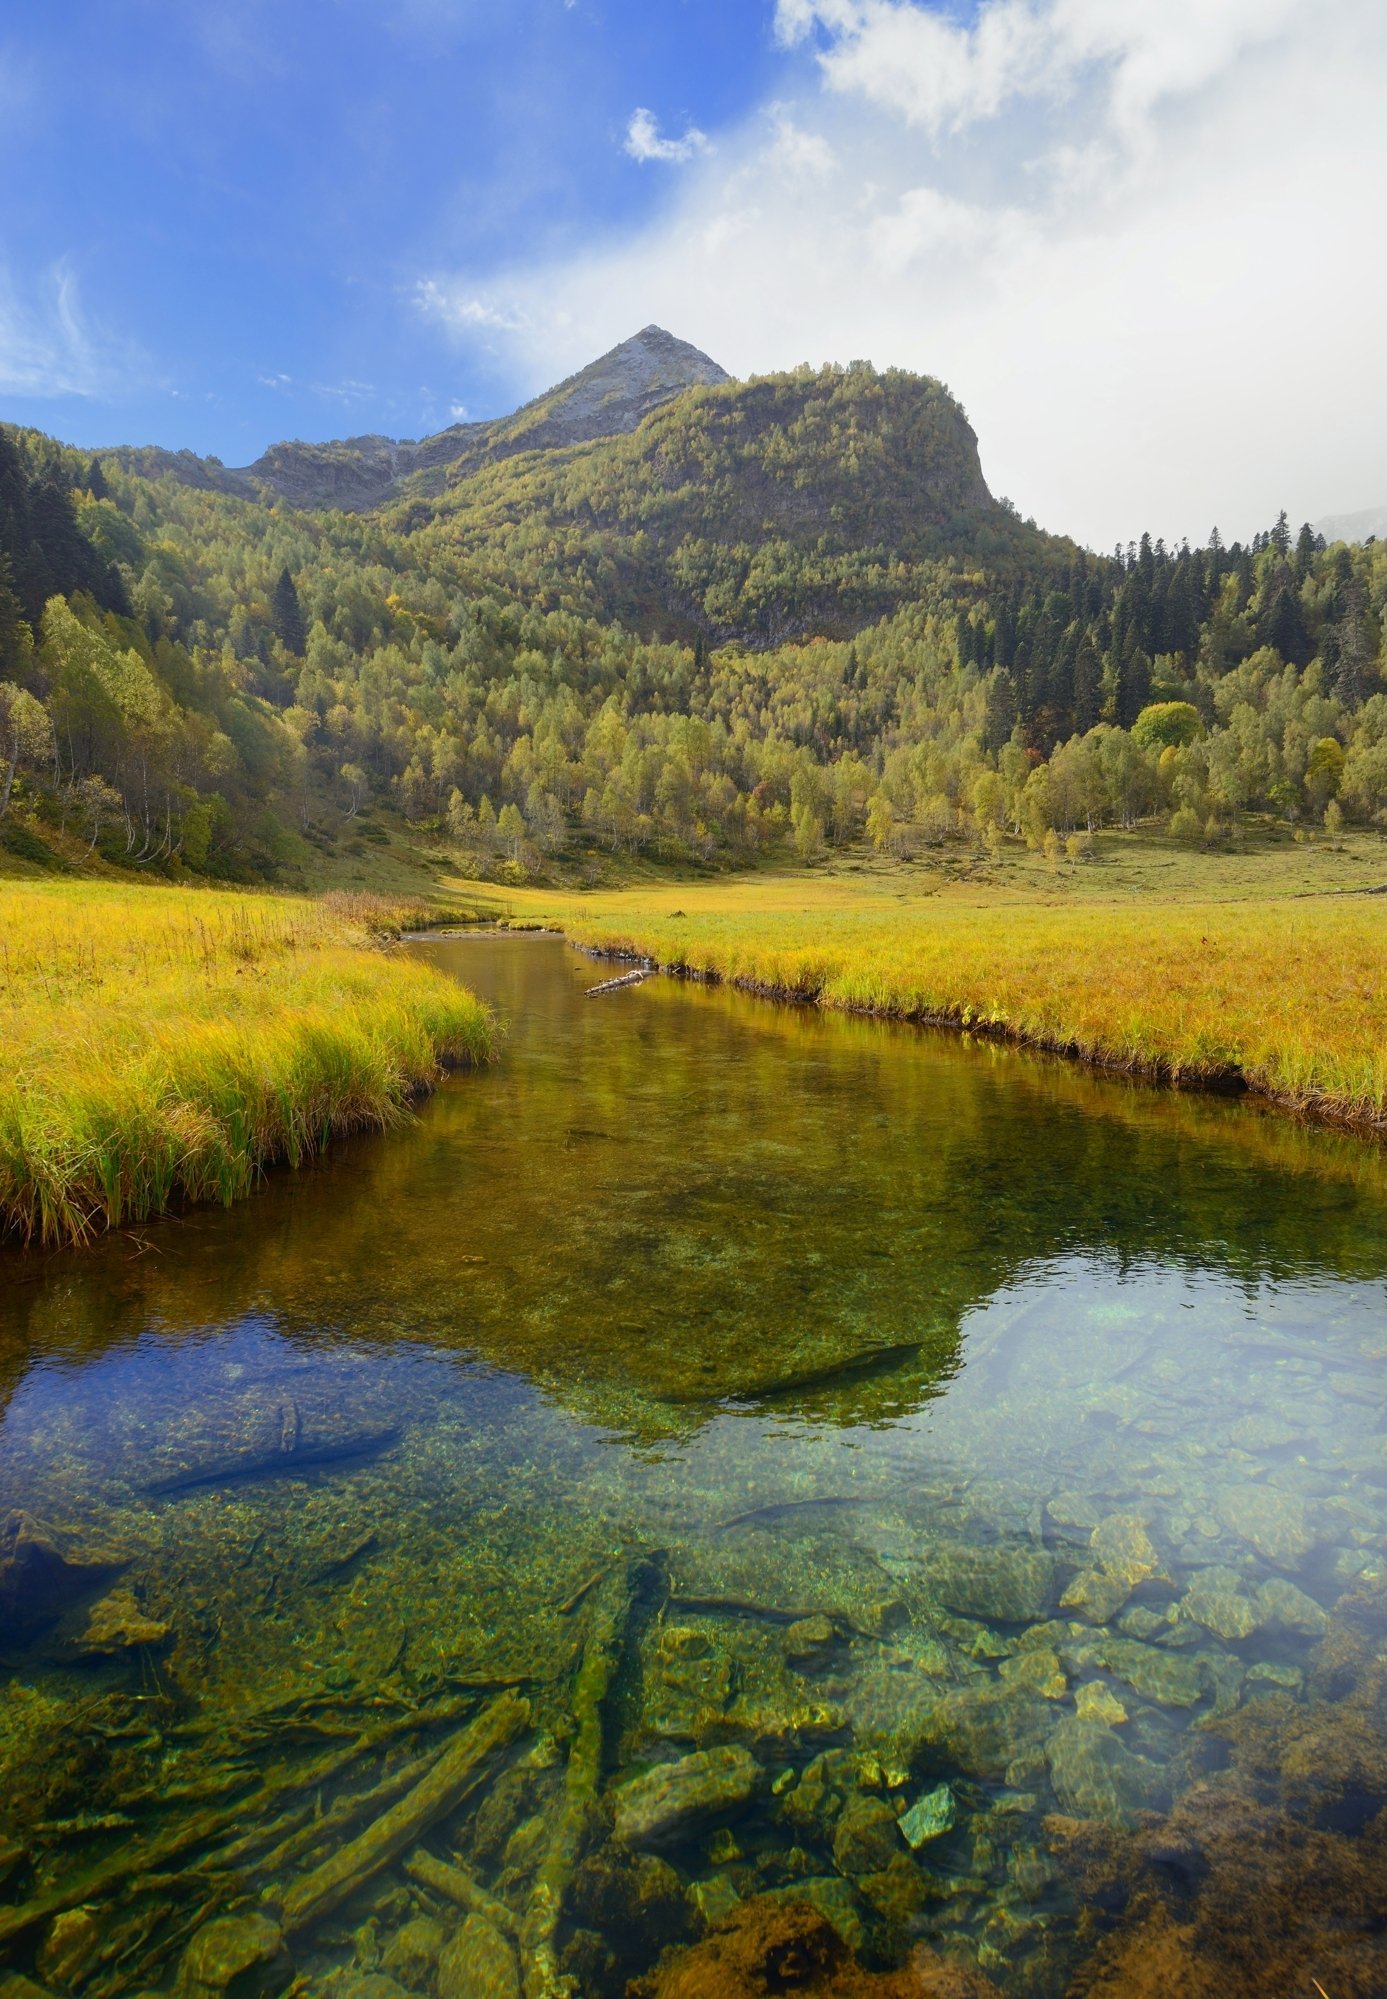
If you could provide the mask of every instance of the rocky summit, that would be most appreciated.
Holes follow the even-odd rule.
[[[547,450],[631,433],[648,415],[688,389],[731,381],[729,374],[701,350],[652,324],[510,415],[484,422],[460,423],[416,442],[370,434],[322,443],[294,440],[274,444],[249,466],[229,469],[216,460],[150,447],[125,448],[109,454],[130,469],[155,477],[171,473],[183,484],[302,507],[363,511],[393,499],[413,475],[447,471],[452,478],[522,451]]]

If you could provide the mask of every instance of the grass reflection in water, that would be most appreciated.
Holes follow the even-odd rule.
[[[1093,1079],[1050,1061],[658,983],[585,1005],[590,969],[552,939],[431,944],[514,1023],[500,1067],[447,1085],[406,1133],[352,1143],[229,1214],[199,1213],[73,1258],[6,1260],[0,1314],[1,1951],[40,1988],[105,1999],[158,1988],[321,1991],[351,1999],[500,1992],[745,1991],[786,1948],[846,1992],[926,1950],[1009,1993],[1308,1990],[1313,1975],[1337,1998],[1381,1989],[1387,1729],[1382,1724],[1384,1162],[1371,1148],[1230,1105]]]

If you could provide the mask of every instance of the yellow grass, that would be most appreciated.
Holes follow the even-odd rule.
[[[365,948],[375,937],[428,917],[427,904],[390,904],[371,898],[304,899],[76,882],[30,886],[0,883],[0,1230],[47,1243],[70,1241],[190,1201],[231,1201],[246,1192],[269,1161],[302,1162],[338,1133],[395,1121],[411,1094],[435,1081],[441,1063],[484,1059],[493,1043],[491,1018],[473,996],[437,972],[400,955]]]
[[[835,1007],[954,1024],[1080,1055],[1092,1061],[1192,1080],[1241,1079],[1287,1105],[1360,1123],[1387,1125],[1387,898],[1315,895],[1263,901],[1073,902],[1068,907],[921,895],[896,877],[798,874],[588,895],[507,891],[514,917],[547,916],[580,943]]]

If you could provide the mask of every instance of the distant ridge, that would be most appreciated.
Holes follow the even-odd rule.
[[[1387,537],[1387,504],[1354,512],[1327,516],[1314,523],[1316,530],[1328,541],[1363,542],[1374,537]]]
[[[509,416],[485,422],[457,424],[417,442],[370,434],[319,444],[294,440],[275,444],[246,468],[226,468],[219,461],[153,447],[120,447],[105,454],[134,471],[154,477],[170,473],[186,485],[257,499],[279,499],[297,507],[363,511],[388,501],[411,474],[462,463],[470,468],[526,450],[557,448],[630,433],[650,414],[690,388],[730,382],[733,378],[704,352],[651,324]]]

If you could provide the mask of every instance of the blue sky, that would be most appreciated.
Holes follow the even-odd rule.
[[[185,445],[242,463],[275,437],[376,429],[409,436],[448,422],[455,407],[492,415],[535,386],[526,358],[488,341],[461,344],[413,302],[421,273],[440,267],[484,272],[501,262],[564,255],[593,236],[638,225],[663,196],[666,162],[633,159],[625,144],[637,108],[673,135],[736,123],[789,60],[772,42],[772,8],[735,0],[292,0],[220,0],[216,7],[168,0],[59,0],[0,30],[0,171],[10,194],[0,210],[0,259],[15,357],[0,390],[0,414],[88,442],[136,440]]]
[[[1387,272],[1379,213],[1387,172],[1387,9],[1380,0],[958,0],[167,0],[20,0],[0,12],[0,414],[85,444],[146,440],[246,462],[279,437],[408,436],[509,409],[652,320],[697,343],[737,375],[858,356],[939,376],[959,395],[978,431],[988,482],[1042,522],[1104,548],[1135,533],[1249,535],[1286,507],[1297,521],[1387,502]]]

